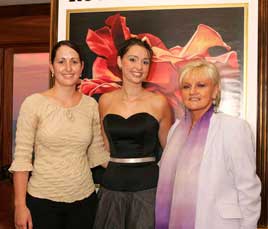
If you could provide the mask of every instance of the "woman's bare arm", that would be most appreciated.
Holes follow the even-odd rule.
[[[26,204],[26,194],[29,172],[27,171],[15,171],[13,175],[14,184],[15,204],[15,226],[20,228],[27,229],[31,229],[33,228],[31,215],[29,210]]]

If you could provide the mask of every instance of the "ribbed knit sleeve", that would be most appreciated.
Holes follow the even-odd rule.
[[[16,141],[16,145],[15,150],[14,159],[11,166],[9,170],[10,172],[19,171],[32,171],[33,167],[32,163],[33,153],[33,149],[35,138],[38,121],[38,117],[37,115],[36,108],[38,105],[34,96],[30,96],[26,98],[21,106],[17,122]]]
[[[88,149],[88,159],[90,168],[92,168],[104,163],[108,161],[110,157],[108,152],[105,148],[103,138],[101,134],[100,118],[99,115],[98,106],[96,102],[94,100],[93,104],[92,109],[93,116],[92,127],[92,140],[90,145]]]

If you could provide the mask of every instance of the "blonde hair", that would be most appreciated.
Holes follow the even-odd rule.
[[[194,60],[190,62],[189,62],[181,69],[180,74],[179,83],[179,87],[181,88],[184,78],[189,75],[199,75],[203,73],[204,74],[210,79],[212,80],[213,84],[219,88],[219,91],[215,99],[214,104],[217,108],[219,106],[220,100],[220,75],[216,65],[203,59],[197,59],[199,60]]]
[[[217,68],[214,64],[202,59],[197,59],[199,60],[194,60],[190,62],[187,63],[182,69],[180,73],[179,84],[181,87],[184,77],[191,74],[195,74],[199,75],[200,73],[204,73],[211,79],[214,84],[220,86],[220,76]]]

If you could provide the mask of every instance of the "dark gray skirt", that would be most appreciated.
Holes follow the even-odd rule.
[[[133,192],[128,192],[112,191],[101,187],[98,194],[99,199],[99,203],[96,217],[95,222],[94,229],[154,229],[155,215],[155,204],[156,188],[141,191]]]

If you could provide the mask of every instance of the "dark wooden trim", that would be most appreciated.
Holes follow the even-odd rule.
[[[3,81],[3,87],[4,85],[3,94],[3,99],[4,97],[3,106],[2,105],[4,112],[3,119],[3,156],[2,154],[3,160],[3,165],[7,165],[11,163],[12,157],[12,140],[11,142],[12,136],[12,107],[13,101],[12,103],[13,93],[13,50],[11,49],[6,49],[4,55],[4,63],[5,61],[4,69],[5,75]]]
[[[28,46],[15,46],[5,50],[11,50],[14,52],[12,52],[13,54],[26,53],[34,53],[49,52],[49,45],[48,47],[46,43],[41,43],[38,45],[32,44],[28,44]]]
[[[6,49],[11,48],[15,48],[17,50],[22,49],[26,47],[26,48],[33,47],[48,47],[45,49],[49,50],[49,40],[48,42],[44,42],[34,43],[36,42],[30,43],[29,42],[27,43],[10,44],[0,44],[0,48]]]
[[[45,52],[49,52],[49,47],[45,44],[41,46],[32,46],[32,45],[21,47],[17,47],[9,48],[5,49],[4,56],[4,64],[5,62],[4,69],[5,75],[2,81],[3,83],[3,94],[1,98],[5,98],[2,102],[2,109],[3,113],[2,120],[2,124],[3,128],[2,129],[3,133],[2,134],[3,138],[2,147],[3,152],[2,153],[2,165],[9,165],[12,160],[12,125],[13,103],[13,76],[14,58],[14,54],[23,53],[32,53]]]
[[[268,162],[267,153],[268,155],[267,146],[267,140],[268,142],[267,134],[268,128],[267,130],[268,121],[267,123],[268,103],[267,93],[268,79],[268,33],[268,0],[259,0],[258,29],[259,29],[258,34],[258,111],[257,134],[257,172],[259,175],[262,182],[262,209],[261,216],[259,222],[260,227],[268,227],[268,201],[267,197],[268,191],[268,172],[267,168]]]
[[[58,32],[57,34],[58,28],[58,0],[51,0],[51,13],[50,30],[50,49],[51,51],[53,46],[57,41]]]
[[[1,6],[0,9],[0,18],[4,18],[9,17],[7,18],[13,17],[32,16],[36,15],[37,16],[45,15],[49,16],[50,14],[50,4],[26,4],[28,5],[5,6]]]
[[[10,6],[0,6],[0,35],[0,46],[10,47],[20,45],[36,44],[45,43],[49,46],[50,14],[50,4],[36,4],[32,5]]]
[[[3,105],[3,89],[4,87],[2,83],[0,83],[0,136],[2,136],[3,132],[3,124],[1,120],[3,120],[4,109],[2,109]],[[4,74],[3,65],[4,67],[4,49],[0,48],[0,82],[3,82]],[[2,151],[3,139],[4,138],[0,137],[0,169],[3,165],[3,153]]]
[[[58,32],[57,34],[58,28],[58,0],[51,0],[51,12],[50,29],[50,53],[51,55],[51,51],[54,45],[56,44],[57,40]],[[50,87],[52,87],[54,83],[53,79],[50,74]]]

